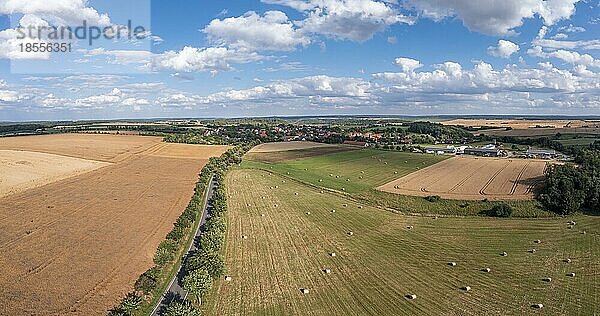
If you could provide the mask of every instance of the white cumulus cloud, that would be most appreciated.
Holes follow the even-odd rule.
[[[516,44],[510,41],[506,40],[499,40],[497,46],[492,46],[488,47],[488,53],[493,56],[503,58],[508,58],[513,54],[519,51],[520,47]]]
[[[253,51],[291,51],[295,49],[299,46],[307,46],[310,42],[309,37],[297,29],[289,19],[285,13],[278,11],[268,11],[262,17],[255,12],[250,11],[242,16],[227,18],[222,20],[216,19],[210,22],[202,31],[208,35],[209,40],[214,44],[219,45],[224,45],[234,49],[243,49]]]

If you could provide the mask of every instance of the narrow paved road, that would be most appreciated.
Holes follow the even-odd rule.
[[[176,275],[170,283],[168,288],[163,295],[159,304],[154,309],[151,314],[151,316],[158,316],[162,314],[164,310],[173,300],[177,299],[181,300],[187,298],[187,292],[182,288],[181,281],[183,274],[183,266],[191,254],[198,250],[198,242],[199,237],[202,233],[201,228],[205,223],[209,213],[213,206],[213,198],[216,185],[214,178],[211,179],[208,191],[204,204],[204,206],[200,224],[195,234],[194,239],[184,256],[181,262],[181,264]]]

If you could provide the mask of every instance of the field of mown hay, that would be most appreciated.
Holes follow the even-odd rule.
[[[16,315],[104,315],[131,289],[138,276],[152,266],[153,255],[158,245],[164,238],[191,198],[198,173],[209,157],[224,151],[227,147],[202,147],[179,144],[162,144],[160,138],[113,135],[86,135],[69,134],[61,135],[0,139],[0,148],[49,152],[111,163],[101,168],[0,198],[0,298],[1,314]]]
[[[359,149],[346,152],[317,154],[308,158],[296,159],[286,159],[270,164],[248,161],[246,165],[258,168],[262,168],[290,176],[315,185],[349,193],[355,193],[371,189],[384,184],[397,178],[406,175],[444,160],[449,156],[441,156],[369,149]],[[260,156],[255,156],[256,161],[261,161]]]
[[[278,142],[266,143],[256,146],[249,151],[251,153],[264,153],[284,151],[295,150],[307,149],[312,148],[337,147],[338,145],[320,143],[308,141],[291,141],[289,142]]]
[[[600,262],[600,220],[592,217],[541,219],[500,219],[476,217],[439,217],[405,216],[359,204],[336,194],[325,193],[282,176],[259,170],[240,169],[229,172],[227,179],[229,228],[225,253],[227,272],[233,279],[229,282],[219,280],[205,307],[210,315],[525,315],[530,314],[553,315],[591,315],[600,313],[600,276],[597,267]],[[530,305],[542,303],[545,307],[537,311]],[[578,222],[571,230],[567,222],[571,220]],[[416,294],[414,301],[404,297],[408,294]],[[553,282],[543,282],[545,277],[551,277]],[[479,270],[490,267],[491,272],[487,273]],[[448,266],[448,262],[457,262],[455,267]],[[505,251],[509,254],[505,258],[499,254]],[[470,285],[469,292],[460,289]],[[562,262],[571,257],[572,263]],[[573,271],[576,277],[566,276]],[[527,252],[535,247],[536,253]],[[306,295],[301,289],[310,290]]]
[[[435,195],[446,199],[469,200],[522,200],[533,199],[536,188],[543,180],[544,172],[548,164],[548,161],[516,159],[475,157],[459,156],[444,161],[395,180],[377,188],[386,192],[406,195],[421,196],[425,197]]]

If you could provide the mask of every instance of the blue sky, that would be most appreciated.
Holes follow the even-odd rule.
[[[18,0],[0,0],[0,91],[0,121],[172,117],[220,117],[298,115],[368,114],[426,115],[449,114],[600,115],[600,5],[597,1],[555,0],[549,3],[542,0],[447,0],[333,0],[141,1],[30,0],[27,6]],[[84,18],[91,26],[124,25],[129,19],[149,30],[145,41],[101,41],[91,46],[82,41],[73,42],[73,53],[30,54],[19,52],[14,34],[17,27],[34,24],[79,26]]]

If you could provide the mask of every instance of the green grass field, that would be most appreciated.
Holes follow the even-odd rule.
[[[559,140],[560,143],[565,146],[585,147],[593,143],[596,141],[600,140],[599,138],[572,138],[574,139],[569,139]]]
[[[247,162],[246,166],[263,168],[301,180],[314,185],[350,193],[356,193],[368,190],[428,166],[449,158],[449,156],[440,156],[368,149],[339,153],[322,155],[310,158],[285,160],[272,164]]]
[[[242,165],[246,168],[265,170],[298,180],[317,187],[333,190],[357,200],[373,205],[392,209],[400,212],[409,213],[457,215],[477,215],[488,210],[493,206],[493,202],[481,201],[468,201],[444,200],[432,203],[420,197],[405,196],[379,191],[374,188],[396,179],[451,157],[369,149],[358,150],[339,153],[318,155],[313,148],[310,158],[297,158],[299,154],[292,154],[284,152],[277,154],[278,161],[269,163],[260,160],[260,155],[254,155],[251,160],[245,160]],[[514,217],[548,217],[553,215],[542,210],[538,202],[534,201],[507,201],[514,208]]]
[[[343,195],[324,191],[281,175],[255,169],[235,169],[227,175],[229,229],[225,252],[227,275],[232,276],[232,282],[218,281],[204,308],[209,315],[525,315],[592,315],[600,313],[600,271],[600,219],[591,217],[528,219],[498,219],[483,217],[440,217],[406,216],[350,200]],[[571,230],[566,223],[574,219],[577,223]],[[545,306],[539,310],[530,307],[538,302]],[[412,301],[404,297],[409,293],[418,297]],[[364,166],[368,176],[377,171]],[[491,273],[482,272],[481,268],[491,268]],[[464,286],[471,286],[471,291],[460,290]],[[499,254],[504,250],[509,254],[505,258]],[[447,262],[456,262],[458,266],[450,267]],[[345,172],[344,167],[339,167],[338,174]],[[356,185],[351,190],[360,190],[362,186]],[[306,295],[301,292],[302,288],[310,290]],[[543,282],[546,277],[552,278],[552,282]],[[377,179],[366,179],[372,185]],[[572,263],[562,262],[571,257]],[[575,278],[566,275],[575,272]],[[535,247],[536,253],[527,252]],[[329,275],[323,269],[331,269]],[[301,170],[304,165],[296,165]]]

